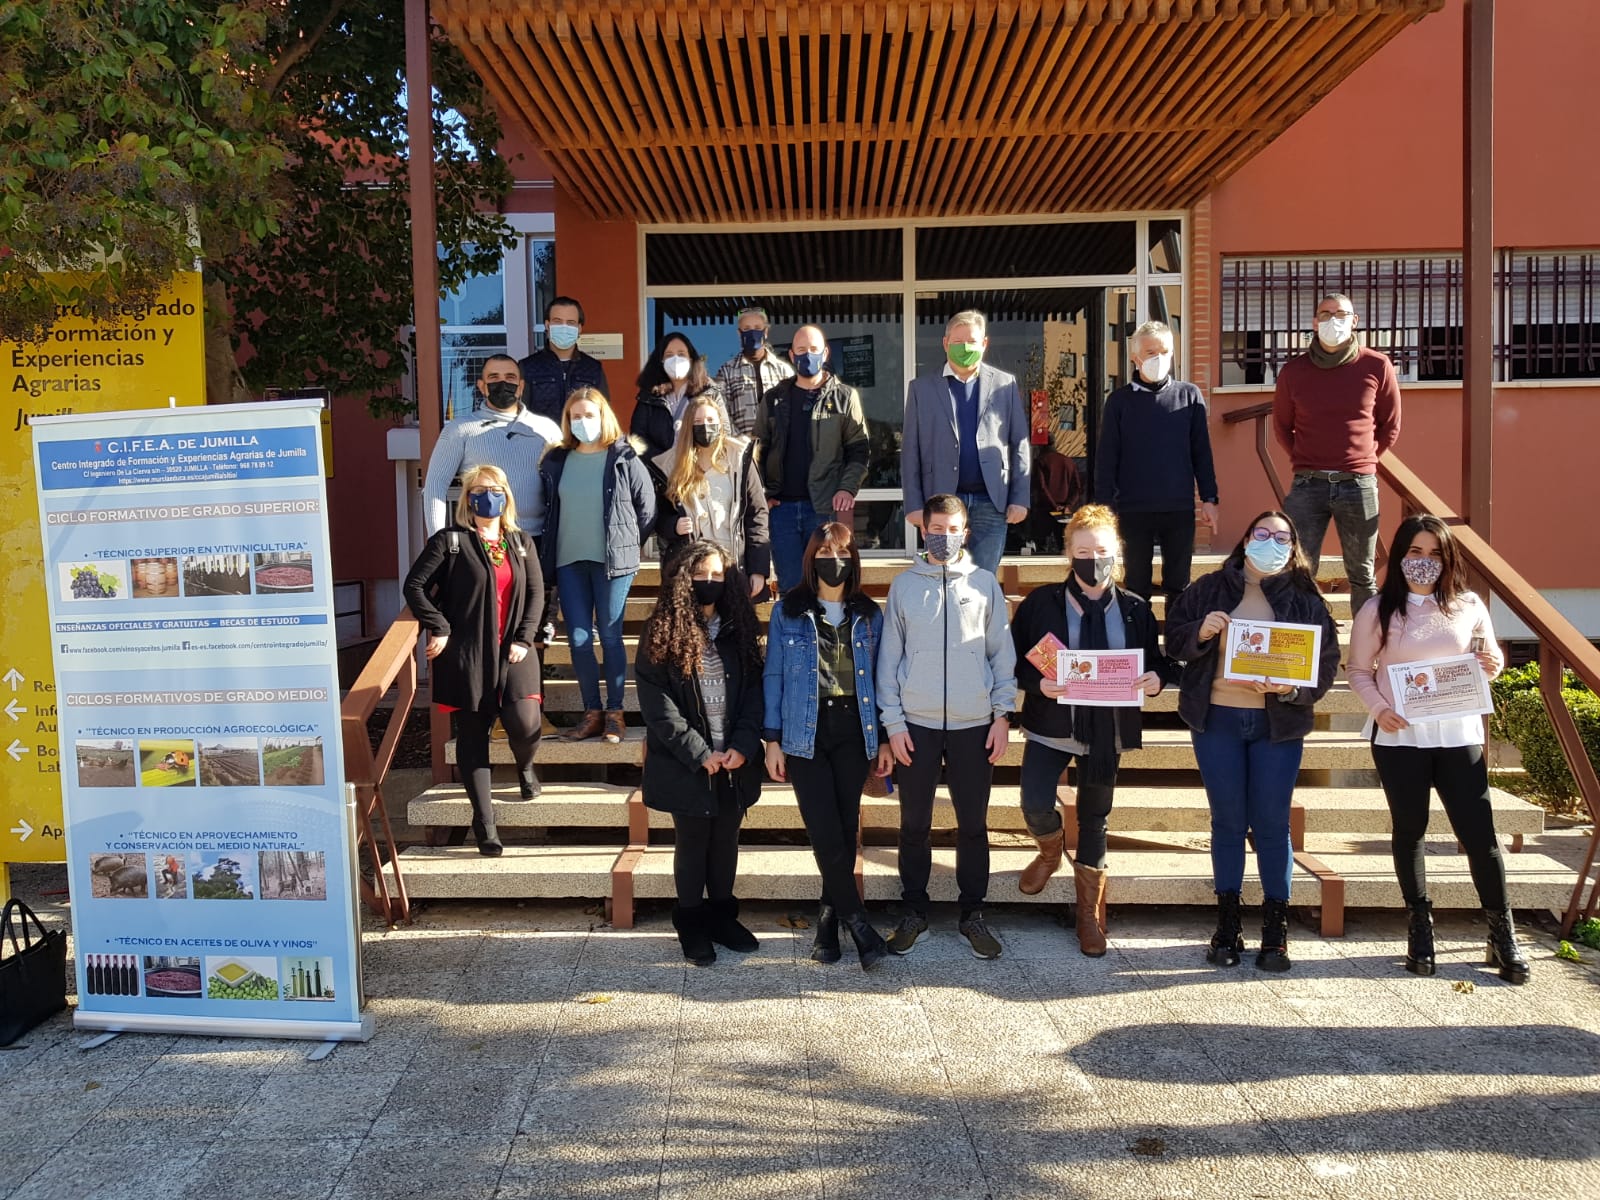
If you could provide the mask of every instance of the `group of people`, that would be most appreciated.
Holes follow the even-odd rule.
[[[1255,850],[1263,894],[1258,968],[1289,970],[1290,808],[1306,735],[1340,665],[1339,633],[1316,582],[1317,551],[1330,519],[1337,525],[1354,594],[1348,680],[1371,713],[1367,734],[1394,819],[1394,863],[1411,916],[1406,969],[1432,975],[1435,956],[1422,850],[1430,790],[1439,791],[1490,919],[1489,960],[1510,981],[1525,981],[1491,810],[1480,720],[1406,723],[1388,690],[1387,665],[1473,652],[1490,678],[1503,666],[1485,605],[1469,591],[1448,525],[1425,514],[1402,523],[1380,588],[1375,584],[1376,462],[1399,433],[1399,390],[1388,358],[1358,345],[1350,300],[1332,295],[1318,304],[1312,348],[1280,372],[1274,424],[1296,467],[1287,504],[1252,519],[1219,570],[1189,582],[1196,516],[1216,530],[1218,499],[1202,393],[1174,376],[1172,331],[1152,321],[1130,339],[1137,377],[1106,402],[1094,497],[1065,521],[1063,581],[1034,589],[1011,615],[996,575],[1008,525],[1030,518],[1030,422],[1014,377],[988,364],[984,315],[960,312],[945,327],[945,367],[908,388],[902,456],[906,509],[923,545],[880,604],[866,593],[851,515],[867,467],[868,437],[859,394],[830,370],[823,330],[798,329],[786,364],[770,344],[764,311],[740,312],[741,353],[712,377],[686,334],[666,336],[642,369],[629,438],[623,435],[594,362],[575,349],[583,308],[561,297],[547,311],[548,347],[521,363],[497,355],[481,373],[482,410],[449,423],[430,463],[425,491],[431,537],[404,584],[407,601],[427,632],[435,702],[457,710],[457,754],[480,853],[501,853],[489,792],[488,728],[500,718],[518,766],[523,799],[538,795],[539,652],[550,636],[547,593],[558,595],[585,712],[564,738],[624,738],[622,613],[644,541],[654,532],[664,545],[661,585],[633,664],[646,743],[642,799],[675,821],[676,927],[686,959],[708,965],[716,949],[755,950],[735,898],[740,824],[767,779],[792,786],[819,867],[821,899],[812,957],[838,962],[843,924],[865,969],[912,948],[928,927],[932,813],[941,778],[955,812],[959,931],[980,959],[1003,950],[985,918],[990,872],[987,814],[994,765],[1007,753],[1014,719],[1022,728],[1021,809],[1038,851],[1017,884],[1038,895],[1071,852],[1079,948],[1091,957],[1106,953],[1107,833],[1121,753],[1141,746],[1141,710],[1072,705],[1028,653],[1050,635],[1066,650],[1142,650],[1144,696],[1175,686],[1210,805],[1217,926],[1206,955],[1217,966],[1237,966],[1245,949],[1240,903],[1248,842]],[[872,774],[897,784],[902,915],[886,940],[869,921],[853,876],[862,796]],[[1322,630],[1314,683],[1295,685],[1227,679],[1222,650],[1232,620],[1285,621]],[[1058,799],[1069,767],[1075,768],[1076,843],[1064,829]],[[1167,606],[1164,638],[1149,603],[1158,544]],[[778,594],[763,645],[754,607],[775,578]],[[445,491],[459,475],[462,496],[446,522]]]

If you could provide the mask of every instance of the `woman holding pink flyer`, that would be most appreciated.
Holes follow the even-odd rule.
[[[1516,940],[1501,848],[1493,823],[1481,716],[1472,714],[1409,720],[1396,709],[1407,709],[1405,689],[1424,696],[1451,665],[1440,661],[1473,656],[1485,679],[1493,679],[1504,667],[1486,604],[1468,589],[1451,529],[1435,515],[1408,516],[1395,535],[1381,592],[1365,604],[1355,618],[1348,669],[1349,682],[1371,713],[1365,731],[1392,816],[1392,848],[1396,872],[1410,915],[1406,970],[1425,977],[1435,974],[1433,927],[1423,860],[1430,791],[1437,790],[1456,837],[1466,852],[1475,887],[1489,923],[1487,961],[1508,983],[1525,983],[1530,970]]]
[[[1114,513],[1104,505],[1079,507],[1064,530],[1072,568],[1065,582],[1038,587],[1020,603],[1012,623],[1018,689],[1023,698],[1021,717],[1026,740],[1021,771],[1021,806],[1026,823],[1040,853],[1019,876],[1019,890],[1028,895],[1041,893],[1064,859],[1066,834],[1057,807],[1057,788],[1070,763],[1077,761],[1076,811],[1078,836],[1074,867],[1077,932],[1083,954],[1098,957],[1107,951],[1102,913],[1107,881],[1107,828],[1120,752],[1141,747],[1141,697],[1158,695],[1166,682],[1177,682],[1177,665],[1161,654],[1154,615],[1145,599],[1119,588],[1122,549]]]
[[[1206,958],[1217,966],[1236,967],[1244,948],[1240,907],[1247,835],[1253,836],[1264,899],[1258,969],[1287,972],[1288,905],[1293,867],[1289,812],[1306,736],[1313,728],[1315,703],[1332,686],[1340,663],[1337,628],[1311,573],[1292,521],[1281,511],[1267,511],[1256,517],[1221,568],[1195,581],[1168,611],[1165,633],[1167,654],[1184,662],[1178,712],[1188,726],[1211,813],[1211,854],[1219,914]],[[1227,678],[1233,622],[1277,623],[1313,627],[1321,632],[1313,684]]]

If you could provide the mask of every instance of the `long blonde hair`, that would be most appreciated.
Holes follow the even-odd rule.
[[[1063,546],[1068,557],[1072,557],[1072,543],[1074,535],[1080,532],[1095,532],[1101,530],[1109,530],[1116,544],[1117,561],[1112,578],[1118,584],[1124,579],[1123,560],[1123,545],[1115,514],[1110,507],[1100,504],[1088,504],[1076,509],[1064,529]]]
[[[684,411],[675,448],[676,457],[666,489],[667,498],[677,504],[682,504],[695,497],[704,495],[707,490],[705,471],[700,465],[698,450],[693,441],[693,419],[698,409],[707,408],[717,417],[719,428],[718,436],[710,447],[713,467],[731,475],[728,453],[729,431],[716,396],[710,393],[690,400]]]
[[[517,532],[515,499],[507,477],[502,469],[489,463],[466,468],[461,474],[461,492],[455,510],[456,524],[470,529],[475,527],[473,513],[470,506],[469,493],[471,488],[483,482],[500,487],[506,495],[506,505],[500,517],[501,529],[505,532]]]

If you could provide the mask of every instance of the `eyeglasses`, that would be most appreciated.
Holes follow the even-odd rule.
[[[1251,531],[1250,539],[1259,542],[1264,542],[1270,539],[1283,546],[1290,546],[1293,541],[1293,534],[1288,531],[1273,531],[1263,528],[1256,528]]]
[[[1317,320],[1334,319],[1345,320],[1353,318],[1355,314],[1349,310],[1339,309],[1341,310],[1322,310],[1317,313]]]
[[[487,494],[506,495],[505,489],[495,486],[477,486],[470,489],[468,494],[474,496]]]

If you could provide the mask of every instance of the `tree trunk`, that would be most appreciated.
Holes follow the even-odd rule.
[[[242,377],[232,336],[232,310],[226,288],[220,280],[208,277],[204,284],[205,310],[205,356],[206,402],[212,404],[246,401],[252,398]]]

